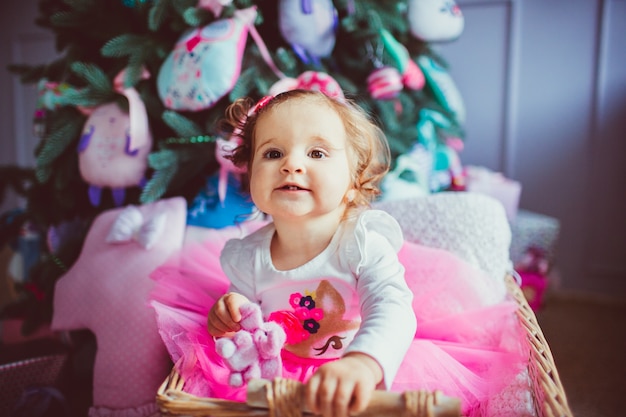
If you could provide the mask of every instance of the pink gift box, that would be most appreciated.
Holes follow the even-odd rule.
[[[515,219],[517,214],[521,192],[521,183],[507,178],[501,173],[492,171],[483,167],[469,166],[465,167],[466,179],[466,191],[488,195],[496,199],[502,203],[506,213],[507,219],[511,222]]]
[[[521,288],[524,295],[527,300],[529,305],[533,311],[538,311],[542,305],[547,285],[547,277],[539,273],[533,272],[526,272],[522,271],[518,272],[522,281]]]

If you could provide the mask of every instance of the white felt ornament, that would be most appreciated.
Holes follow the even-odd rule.
[[[145,107],[138,94],[134,89],[123,90],[129,100],[129,113],[124,112],[115,102],[105,104],[94,109],[85,123],[77,150],[81,177],[89,184],[89,196],[91,204],[96,206],[100,205],[102,189],[107,187],[111,188],[114,201],[117,206],[122,205],[125,197],[125,188],[135,186],[141,186],[145,180],[144,175],[148,165],[148,157],[152,144],[152,137],[149,129]]]
[[[414,37],[426,42],[442,42],[454,40],[460,36],[464,27],[464,17],[459,7],[454,0],[409,0],[408,5],[408,18],[410,30]]]
[[[280,0],[278,18],[280,31],[284,39],[289,43],[304,63],[317,62],[320,58],[329,57],[334,48],[336,39],[335,34],[337,23],[337,12],[331,0]]]

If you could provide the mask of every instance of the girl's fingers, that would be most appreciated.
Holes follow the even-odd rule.
[[[309,379],[306,385],[305,396],[305,402],[310,410],[315,414],[320,414],[320,407],[318,401],[318,395],[317,395],[320,383],[320,379],[315,375]]]
[[[350,384],[345,384],[345,383],[336,387],[334,393],[332,400],[332,408],[333,412],[332,416],[337,417],[348,417],[348,411],[351,403],[355,395],[355,386]]]
[[[208,330],[211,335],[215,337],[219,337],[226,333],[237,331],[241,328],[238,322],[241,318],[239,311],[239,306],[233,303],[228,294],[218,300],[211,310],[208,316],[207,323]],[[237,317],[233,317],[234,314],[239,317],[237,321]]]
[[[372,390],[368,388],[362,384],[357,383],[354,389],[354,393],[351,399],[349,410],[350,414],[358,414],[364,411],[367,407],[371,398]]]

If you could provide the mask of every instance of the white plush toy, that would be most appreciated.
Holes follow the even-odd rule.
[[[409,0],[408,5],[408,19],[411,33],[417,38],[426,42],[440,42],[451,41],[457,39],[463,31],[464,25],[464,17],[459,7],[454,0]]]
[[[239,308],[243,318],[240,322],[241,328],[232,338],[224,337],[217,340],[215,344],[217,353],[222,357],[231,371],[229,384],[234,387],[240,387],[251,379],[258,378],[272,379],[281,375],[282,367],[281,350],[286,340],[286,334],[282,327],[274,322],[264,322],[260,307],[253,303],[248,303]]]

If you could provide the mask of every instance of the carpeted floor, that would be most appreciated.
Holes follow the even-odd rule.
[[[626,395],[626,300],[615,300],[606,298],[577,295],[552,294],[546,300],[537,317],[551,350],[574,417],[610,417],[626,415],[626,407],[624,402]]]

